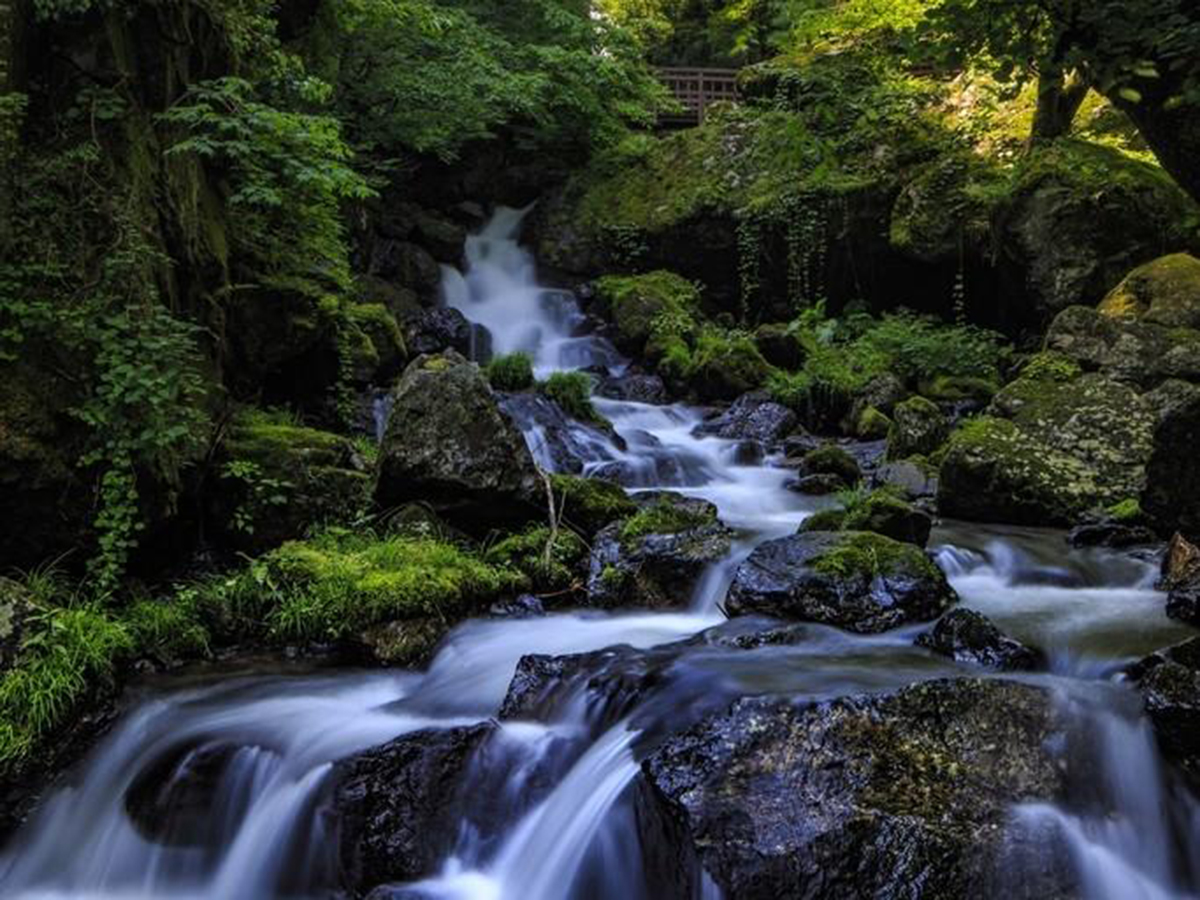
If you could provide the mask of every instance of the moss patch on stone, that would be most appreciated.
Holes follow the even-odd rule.
[[[674,534],[713,524],[717,521],[715,513],[710,507],[695,507],[691,505],[674,503],[669,499],[662,499],[640,510],[620,527],[619,537],[623,545],[629,546],[645,536],[655,534]]]
[[[639,348],[652,336],[656,320],[664,316],[687,316],[695,313],[699,299],[699,290],[695,284],[670,271],[659,270],[645,274],[622,276],[605,276],[595,283],[596,297],[608,305],[620,336],[628,345]]]
[[[555,474],[550,476],[556,500],[562,504],[563,513],[566,520],[589,533],[594,533],[611,522],[634,515],[637,511],[636,505],[621,486],[598,479],[590,479],[564,474]]]
[[[942,576],[935,563],[919,548],[881,535],[868,532],[844,531],[835,545],[812,560],[813,569],[823,574],[845,577],[863,576],[869,581],[880,576],[907,576],[938,579]]]

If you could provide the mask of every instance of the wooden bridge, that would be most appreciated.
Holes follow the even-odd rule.
[[[716,102],[725,101],[736,102],[739,98],[736,80],[738,73],[737,69],[671,67],[658,69],[658,77],[683,108],[683,112],[661,117],[660,124],[670,127],[684,127],[703,123],[708,106]]]

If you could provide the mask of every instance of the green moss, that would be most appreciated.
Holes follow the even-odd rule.
[[[555,498],[562,506],[564,519],[589,533],[594,533],[611,522],[634,515],[638,508],[621,486],[599,479],[589,479],[563,474],[550,475]]]
[[[673,534],[713,524],[716,520],[715,512],[710,508],[701,509],[684,504],[675,503],[668,499],[662,499],[642,509],[624,523],[620,530],[620,539],[623,544],[629,545],[648,535],[655,534]]]
[[[485,371],[491,386],[496,390],[510,392],[523,391],[532,387],[535,381],[531,354],[519,351],[514,353],[495,357],[488,364]]]
[[[830,443],[807,453],[802,459],[802,470],[808,474],[823,474],[836,475],[850,485],[857,483],[862,475],[855,459],[843,449]]]
[[[884,536],[867,532],[845,531],[836,546],[816,557],[812,563],[814,570],[826,574],[844,577],[862,576],[871,579],[883,575],[904,575],[916,577],[940,578],[940,571],[932,560],[919,548]]]
[[[669,271],[659,270],[647,274],[626,276],[605,276],[595,283],[597,298],[610,306],[612,317],[622,338],[633,346],[642,347],[654,332],[655,321],[667,317],[687,317],[693,315],[698,305],[699,289],[695,284]]]
[[[892,421],[889,417],[873,406],[867,406],[859,415],[854,427],[854,434],[862,440],[873,440],[885,438],[892,425]]]
[[[347,446],[346,439],[339,435],[299,425],[289,416],[275,412],[248,408],[241,411],[233,420],[226,443],[228,454],[233,458],[244,458],[263,463],[290,457],[299,457],[308,463],[319,465],[335,465],[344,459]]]
[[[817,512],[806,518],[802,523],[799,529],[800,532],[827,531],[843,531],[846,515],[844,509],[834,508],[829,508]]]
[[[1043,351],[1030,358],[1021,369],[1021,377],[1041,381],[1066,382],[1073,380],[1082,374],[1082,369],[1075,360],[1057,351]]]
[[[517,572],[527,577],[534,588],[545,591],[561,590],[575,583],[579,565],[587,553],[583,540],[569,530],[561,529],[557,532],[548,559],[545,551],[550,541],[550,529],[545,526],[537,526],[519,534],[511,535],[489,548],[484,557],[488,564]]]
[[[173,662],[205,656],[210,650],[211,636],[203,620],[201,607],[191,595],[179,597],[142,600],[132,605],[124,612],[122,619],[132,635],[139,654],[167,662]]]
[[[939,375],[931,379],[921,381],[918,387],[919,393],[926,398],[941,402],[975,401],[979,403],[987,403],[1001,387],[998,380],[983,377]]]
[[[343,312],[349,322],[356,326],[369,341],[376,358],[381,361],[394,361],[403,360],[408,354],[401,331],[394,315],[381,303],[353,303],[344,305]]]
[[[1139,500],[1135,498],[1128,498],[1108,507],[1106,511],[1111,518],[1118,522],[1128,523],[1141,521],[1144,517]]]
[[[1102,314],[1118,318],[1142,319],[1169,327],[1200,327],[1200,261],[1185,252],[1159,258],[1134,270],[1103,300],[1098,309]]]
[[[347,637],[380,622],[429,616],[454,618],[470,606],[531,585],[527,574],[505,564],[493,564],[453,544],[425,536],[381,537],[332,529],[308,541],[286,543],[223,587],[223,595],[235,616],[258,622],[268,636],[286,640],[329,640]]]
[[[686,377],[701,396],[707,399],[734,399],[742,394],[765,386],[774,370],[762,356],[751,335],[739,332],[729,332],[714,328],[706,328],[699,335],[691,355]]]

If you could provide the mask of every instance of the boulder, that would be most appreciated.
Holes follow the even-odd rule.
[[[699,299],[699,292],[695,284],[680,276],[664,269],[643,274],[626,276],[608,276],[598,279],[594,285],[595,300],[612,318],[616,327],[616,341],[625,349],[633,353],[639,353],[653,333],[656,320],[666,315],[687,316],[693,312]]]
[[[458,796],[471,760],[497,728],[491,722],[470,726],[412,732],[336,764],[332,778],[335,785],[332,806],[338,825],[338,851],[342,885],[361,894],[383,883],[413,881],[432,874],[453,848],[461,822],[454,811],[463,812],[464,800]]]
[[[930,455],[941,446],[949,435],[950,423],[937,405],[922,397],[916,396],[896,405],[892,415],[892,425],[887,435],[888,442],[887,457],[891,460],[903,459],[915,455]]]
[[[934,620],[958,601],[943,572],[923,551],[912,545],[867,532],[846,531],[842,532],[807,532],[762,543],[737,569],[724,605],[729,615],[757,613],[790,620],[817,622],[861,633],[878,633],[907,623]]]
[[[422,309],[409,314],[403,321],[402,326],[407,346],[413,355],[431,354],[452,350],[464,356],[473,357],[472,349],[476,342],[477,330],[458,309],[439,307],[432,309]]]
[[[953,609],[940,619],[933,628],[918,635],[915,643],[936,653],[958,661],[1006,671],[1035,669],[1045,664],[1044,656],[1038,651],[1002,633],[993,622],[978,612],[968,609]]]
[[[1068,535],[1068,543],[1074,547],[1106,547],[1114,549],[1122,549],[1156,543],[1159,539],[1155,532],[1145,525],[1124,523],[1109,519],[1100,521],[1084,523],[1073,528]]]
[[[861,477],[861,470],[857,461],[851,454],[833,444],[827,444],[808,452],[803,456],[798,466],[798,470],[801,475],[827,475],[837,477],[847,488],[857,483]]]
[[[732,440],[751,440],[766,444],[776,443],[792,432],[797,424],[797,417],[790,409],[771,400],[766,392],[755,391],[741,396],[723,413],[697,426],[696,433],[702,435],[711,435]]]
[[[1143,697],[1146,711],[1153,724],[1160,747],[1164,754],[1178,764],[1193,782],[1200,782],[1200,638],[1191,638],[1185,642],[1157,652],[1135,664],[1127,673]]]
[[[420,499],[443,518],[471,533],[483,533],[497,525],[518,524],[543,515],[546,493],[523,437],[513,423],[502,413],[489,383],[480,368],[452,351],[442,356],[421,356],[410,365],[392,392],[393,403],[380,449],[375,495],[376,502],[385,509]]]
[[[855,503],[845,514],[841,528],[876,533],[893,539],[923,547],[927,544],[932,529],[933,519],[929,514],[915,507],[889,490],[879,490],[873,492],[860,502]]]
[[[1118,319],[1132,319],[1166,327],[1200,329],[1200,261],[1185,252],[1162,257],[1135,269],[1115,288],[1105,298],[1097,308],[1100,313]]]
[[[771,365],[790,371],[799,370],[804,362],[805,350],[796,333],[787,323],[768,323],[758,327],[754,334],[755,344],[763,358]]]
[[[439,264],[429,252],[417,244],[405,241],[381,240],[376,242],[371,254],[367,274],[412,289],[423,299],[431,300],[437,297],[441,279],[441,270]]]
[[[417,243],[431,254],[438,262],[450,265],[458,265],[462,258],[467,234],[464,227],[430,212],[422,211],[415,216],[414,221]]]
[[[681,608],[687,606],[700,580],[710,565],[726,557],[731,549],[732,531],[717,520],[716,506],[708,502],[665,492],[635,495],[641,509],[632,518],[606,526],[595,537],[589,562],[587,588],[589,604],[604,607],[631,606],[655,608]]]
[[[33,596],[19,583],[4,577],[0,577],[0,676],[15,663],[26,631],[26,624],[35,612],[35,604]]]
[[[893,420],[873,406],[867,406],[855,417],[851,431],[853,435],[861,440],[866,440],[870,441],[886,439],[893,426]]]
[[[603,378],[599,383],[595,392],[598,397],[658,405],[665,404],[668,400],[666,389],[662,379],[658,375],[634,373]]]
[[[871,482],[873,487],[887,487],[910,500],[922,500],[936,496],[938,489],[938,481],[936,469],[911,460],[901,460],[884,463],[872,473]]]
[[[807,706],[783,699],[747,698],[670,738],[644,761],[636,800],[641,844],[646,850],[652,897],[700,897],[702,880],[708,878],[727,896],[746,900],[883,898],[1013,896],[1062,897],[1066,867],[1044,867],[1038,883],[1012,895],[997,887],[1008,866],[1006,832],[1013,804],[1028,801],[1053,802],[1066,793],[1066,771],[1051,749],[1061,724],[1052,690],[1003,680],[962,679],[927,682],[889,695],[854,698]]]
[[[1200,391],[1196,391],[1161,410],[1161,417],[1153,429],[1152,447],[1146,467],[1145,488],[1141,496],[1141,508],[1160,532],[1180,531],[1194,540],[1200,540],[1200,467],[1197,463],[1197,454],[1200,447]]]
[[[796,493],[811,496],[826,496],[834,494],[846,489],[848,486],[844,479],[837,475],[830,473],[818,473],[814,474],[801,476],[786,485],[787,489]]]
[[[556,501],[562,509],[565,523],[589,536],[618,519],[625,519],[637,513],[637,505],[620,485],[595,478],[584,478],[561,474],[550,476]]]
[[[942,514],[966,519],[1041,525],[1070,525],[1090,509],[1100,509],[1140,495],[1145,484],[1155,419],[1153,410],[1142,396],[1125,384],[1100,374],[1052,373],[1040,368],[1024,375],[997,394],[986,416],[971,420],[953,434],[940,470],[938,500]]]
[[[1189,328],[1170,328],[1144,321],[1117,318],[1086,307],[1070,307],[1059,314],[1052,323],[1046,337],[1047,349],[1059,352],[1074,360],[1087,371],[1098,371],[1115,379],[1149,389],[1172,377],[1193,382],[1200,381],[1200,331]]]
[[[222,823],[213,820],[212,810],[219,797],[222,779],[239,752],[258,754],[270,752],[261,748],[242,748],[226,742],[205,742],[176,748],[140,772],[127,789],[123,800],[126,813],[140,835],[147,840],[168,846],[185,847],[212,846],[229,836],[220,832]]]

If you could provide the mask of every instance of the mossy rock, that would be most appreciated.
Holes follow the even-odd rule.
[[[938,617],[957,601],[957,596],[936,564],[919,547],[877,534],[858,531],[824,532],[812,531],[767,542],[757,547],[738,569],[726,600],[726,609],[731,615],[762,614],[793,620],[822,623],[861,633],[875,633],[916,621],[926,621]]]
[[[754,334],[755,343],[760,353],[769,364],[778,368],[790,371],[798,370],[804,364],[805,348],[795,330],[788,323],[768,323],[758,327]]]
[[[1098,308],[1100,313],[1119,319],[1134,319],[1171,328],[1200,329],[1200,261],[1186,252],[1159,258],[1136,269],[1105,297]]]
[[[774,370],[762,356],[752,338],[745,335],[720,333],[710,331],[701,334],[697,341],[687,373],[688,382],[698,396],[705,401],[732,401],[744,394],[763,388]]]
[[[876,533],[900,541],[923,547],[927,544],[933,524],[932,517],[920,510],[888,489],[880,489],[872,492],[864,499],[850,506],[844,516],[841,529]]]
[[[832,443],[805,453],[800,462],[799,471],[806,475],[835,475],[849,487],[855,484],[861,479],[861,470],[856,460],[846,451]]]
[[[921,381],[918,387],[920,395],[935,402],[960,403],[968,401],[983,405],[988,403],[1000,388],[999,384],[988,378],[969,376],[943,376]]]
[[[1149,390],[1171,378],[1200,383],[1200,330],[1188,328],[1170,328],[1144,321],[1116,318],[1087,307],[1077,306],[1066,309],[1055,318],[1047,334],[1046,347],[1073,360],[1084,370],[1100,372]]]
[[[258,553],[304,534],[311,526],[352,522],[369,506],[372,482],[351,442],[343,436],[294,424],[272,415],[246,409],[234,419],[218,458],[218,489],[210,496],[209,519],[224,542],[242,552]]]
[[[562,503],[564,519],[590,536],[612,522],[632,516],[637,512],[638,506],[620,486],[607,481],[560,474],[551,475],[551,482],[557,501]]]
[[[867,406],[858,416],[853,429],[856,437],[863,440],[879,440],[887,437],[893,425],[893,420],[873,406]]]
[[[950,425],[945,415],[935,403],[921,396],[915,396],[897,405],[893,411],[892,424],[889,430],[887,455],[892,461],[916,455],[929,455],[934,453],[948,437]]]
[[[624,276],[607,276],[595,281],[596,299],[607,306],[616,328],[621,344],[632,352],[639,352],[653,333],[655,321],[664,316],[690,316],[696,312],[700,293],[695,284],[669,271],[659,270],[647,274]]]
[[[360,347],[361,358],[355,358],[355,375],[363,383],[382,383],[391,379],[403,369],[408,355],[401,330],[394,315],[381,303],[347,304],[344,309],[351,345]]]

